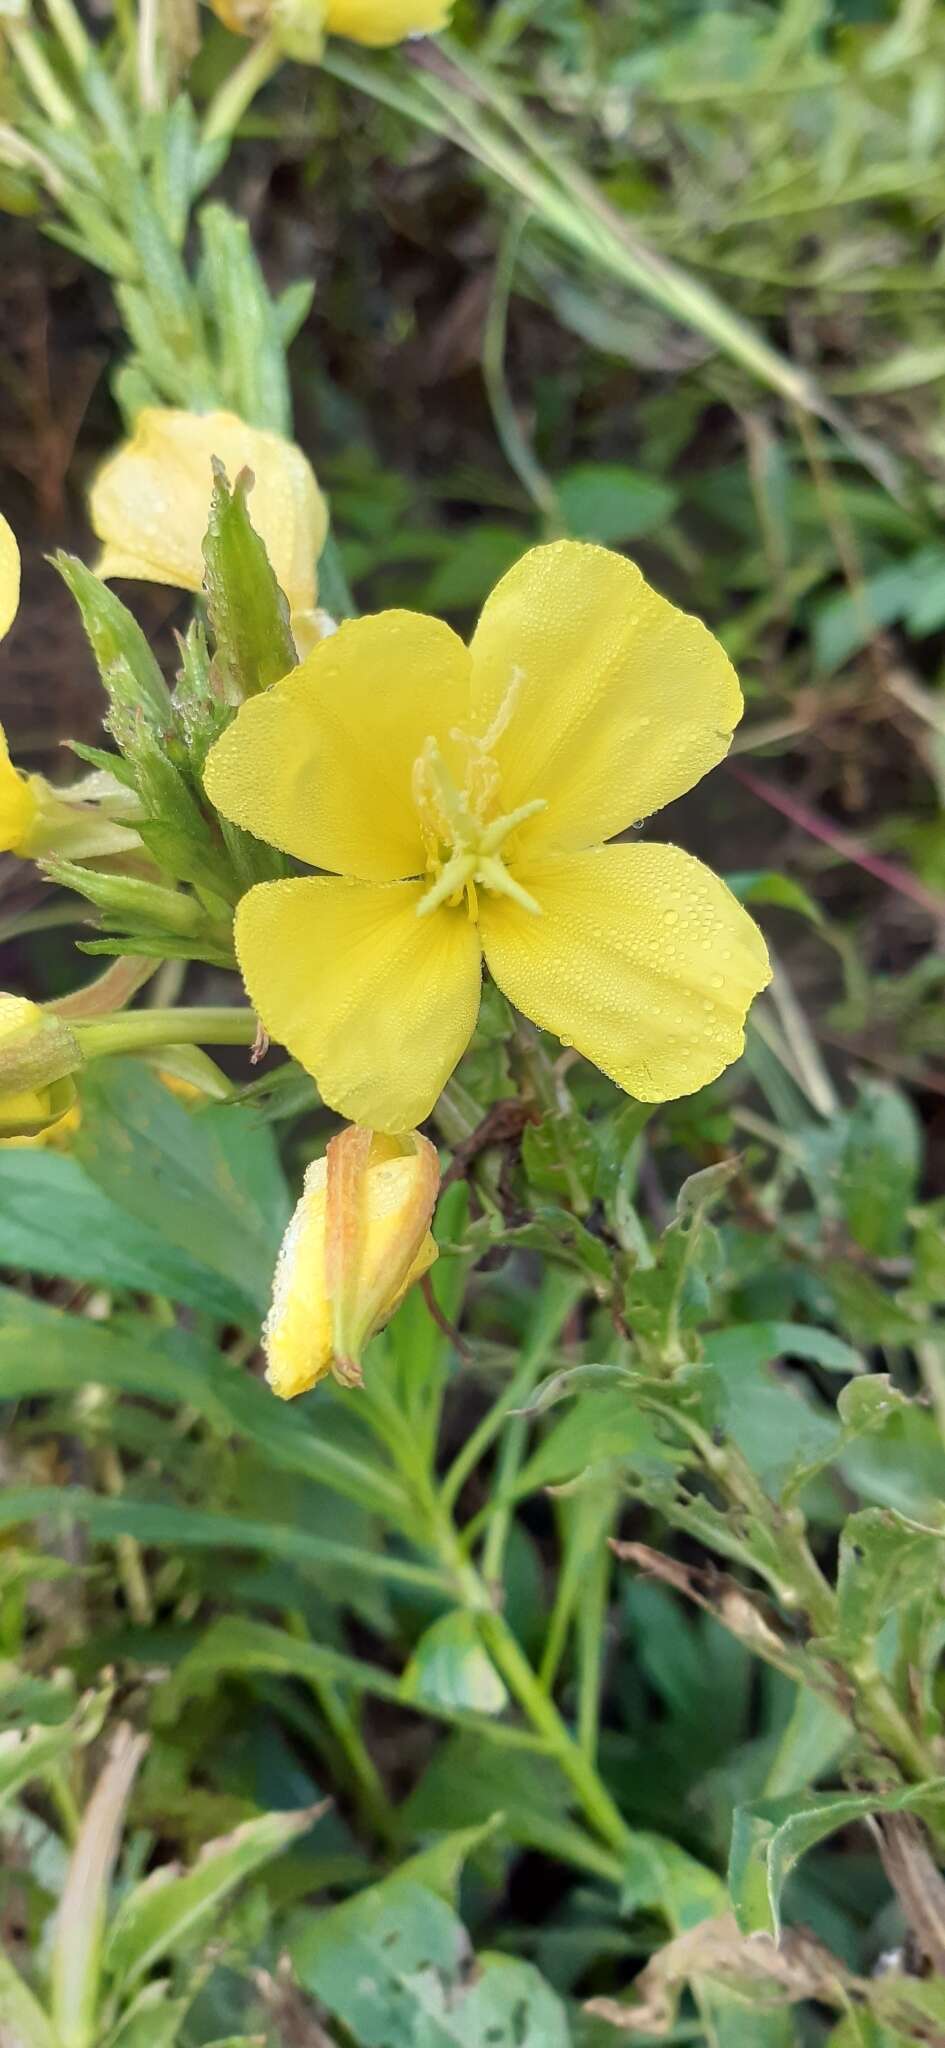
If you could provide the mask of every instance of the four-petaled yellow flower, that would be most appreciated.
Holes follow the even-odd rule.
[[[281,1398],[288,1399],[311,1388],[331,1370],[345,1385],[361,1384],[361,1348],[390,1318],[410,1287],[432,1266],[438,1251],[429,1229],[440,1179],[436,1148],[415,1131],[396,1141],[351,1125],[330,1140],[326,1155],[308,1166],[301,1197],[285,1234],[275,1274],[272,1303],[263,1334],[269,1383]]]
[[[704,625],[656,594],[629,560],[596,546],[560,541],[528,552],[490,594],[468,650],[445,623],[397,610],[347,623],[286,679],[245,704],[209,755],[205,787],[222,814],[326,874],[257,885],[239,903],[234,934],[246,987],[265,1027],[314,1074],[326,1103],[357,1121],[391,1133],[423,1122],[469,1041],[478,1014],[483,956],[499,988],[528,1017],[586,1056],[632,1095],[654,1102],[689,1093],[716,1077],[742,1050],[745,1012],[770,975],[764,942],[752,920],[710,870],[672,845],[601,843],[681,794],[724,757],[743,704],[729,659]]]
[[[432,33],[448,25],[453,0],[210,0],[214,11],[231,31],[245,35],[273,33],[287,54],[303,62],[318,61],[326,33],[334,33],[371,47],[391,46],[410,36]]]
[[[127,577],[199,592],[204,580],[203,542],[208,528],[213,484],[212,458],[220,459],[232,485],[243,468],[255,478],[248,506],[252,523],[264,542],[277,579],[288,601],[297,645],[303,652],[319,638],[316,567],[328,530],[327,508],[310,465],[300,449],[277,433],[251,427],[226,410],[198,414],[171,408],[144,408],[137,418],[133,438],[108,459],[94,480],[89,499],[91,524],[104,545],[97,572],[104,578]]]

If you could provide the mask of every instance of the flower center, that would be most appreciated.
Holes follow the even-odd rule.
[[[413,792],[425,848],[430,884],[417,907],[417,916],[426,916],[442,904],[458,905],[465,896],[469,916],[476,922],[478,915],[478,886],[510,897],[531,914],[540,914],[540,906],[510,872],[501,850],[510,834],[523,822],[545,808],[545,799],[536,799],[508,813],[496,814],[499,779],[498,767],[488,748],[493,730],[482,740],[456,729],[450,736],[466,750],[466,769],[462,788],[458,787],[434,737],[428,737],[413,767]]]

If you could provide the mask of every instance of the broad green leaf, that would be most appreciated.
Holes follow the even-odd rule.
[[[467,1980],[471,1958],[466,1931],[442,1899],[412,1882],[396,1876],[315,1919],[289,1946],[298,1981],[344,2025],[359,2048],[484,2048],[570,2048],[570,2035],[561,2001],[531,1965],[505,1957],[482,1956],[473,1983]]]
[[[128,1535],[143,1545],[257,1552],[270,1559],[280,1558],[319,1567],[446,1591],[449,1583],[445,1576],[396,1556],[343,1543],[288,1522],[263,1521],[236,1514],[199,1510],[171,1501],[144,1501],[129,1493],[115,1499],[78,1487],[8,1489],[0,1495],[0,1530],[42,1517],[47,1524],[67,1527],[79,1521],[96,1540],[115,1541]],[[483,1699],[467,1702],[485,1711],[499,1711],[506,1695],[491,1710],[483,1705],[488,1692],[483,1683]]]
[[[792,910],[819,926],[823,923],[823,915],[813,898],[797,881],[774,870],[729,872],[725,878],[733,894],[744,904],[769,904]]]
[[[885,1508],[867,1508],[848,1517],[841,1536],[837,1585],[837,1626],[830,1636],[817,1639],[813,1646],[823,1656],[838,1659],[841,1663],[857,1661],[872,1654],[880,1628],[896,1611],[937,1583],[945,1561],[945,1527],[932,1529]]]
[[[735,1810],[728,1881],[739,1925],[744,1933],[763,1931],[780,1938],[780,1904],[784,1883],[798,1860],[819,1842],[850,1823],[878,1813],[916,1813],[929,1816],[940,1826],[945,1815],[945,1778],[903,1788],[887,1793],[801,1795],[763,1801]]]
[[[861,1354],[831,1331],[807,1324],[775,1320],[727,1326],[723,1329],[709,1332],[703,1339],[703,1355],[708,1362],[737,1369],[762,1368],[781,1358],[794,1358],[816,1363],[826,1370],[846,1374],[863,1372],[863,1360]]]
[[[621,1904],[624,1912],[656,1911],[662,1914],[675,1934],[684,1933],[705,1919],[725,1912],[727,1904],[725,1886],[720,1878],[674,1842],[652,1833],[637,1832],[625,1859]]]
[[[555,1423],[523,1467],[514,1486],[517,1497],[547,1485],[565,1482],[604,1462],[616,1460],[668,1468],[679,1462],[677,1457],[661,1439],[652,1420],[641,1411],[630,1388],[616,1387],[585,1392],[576,1398],[568,1413]]]
[[[916,1197],[922,1158],[922,1133],[916,1113],[905,1094],[886,1082],[870,1081],[861,1084],[858,1105],[849,1117],[838,1190],[846,1222],[855,1241],[874,1256],[895,1256],[901,1249],[909,1209]]]
[[[645,533],[654,532],[671,520],[678,503],[678,493],[669,485],[622,463],[579,463],[554,480],[558,503],[572,535],[615,548]]]
[[[315,1806],[296,1813],[263,1815],[240,1826],[232,1834],[205,1845],[194,1868],[180,1875],[173,1866],[162,1866],[123,1896],[111,1924],[103,1957],[105,1970],[116,1985],[128,1986],[166,1955],[178,1956],[182,1947],[204,1931],[222,1903],[241,1882],[311,1829],[324,1807]]]
[[[141,1062],[127,1060],[96,1062],[82,1083],[83,1120],[74,1149],[82,1164],[104,1193],[140,1222],[153,1228],[170,1246],[194,1256],[264,1312],[270,1297],[274,1264],[291,1205],[271,1130],[241,1105],[189,1109]]]
[[[0,1264],[10,1269],[64,1278],[75,1282],[167,1296],[221,1320],[252,1326],[260,1320],[262,1305],[239,1284],[225,1278],[128,1211],[101,1189],[72,1155],[35,1148],[16,1148],[0,1152]]]
[[[234,1673],[247,1677],[254,1673],[325,1680],[348,1685],[355,1694],[368,1693],[404,1705],[400,1681],[385,1669],[362,1658],[350,1656],[326,1644],[298,1638],[285,1631],[232,1614],[215,1623],[180,1663],[164,1690],[162,1712],[169,1721],[191,1695],[209,1693],[224,1674]],[[460,1725],[473,1725],[496,1740],[516,1748],[541,1748],[539,1738],[441,1701],[425,1700],[424,1711]]]
[[[110,1697],[107,1691],[87,1695],[68,1719],[49,1725],[38,1725],[23,1731],[12,1729],[0,1733],[0,1805],[15,1797],[24,1786],[54,1770],[79,1747],[93,1740],[101,1729]]]
[[[174,1408],[179,1404],[195,1408],[217,1432],[250,1440],[263,1460],[326,1484],[397,1525],[413,1526],[409,1506],[394,1477],[381,1465],[351,1451],[344,1442],[305,1426],[304,1410],[275,1401],[268,1390],[250,1374],[236,1370],[219,1354],[182,1332],[165,1333],[140,1318],[111,1330],[10,1290],[0,1289],[0,1400],[79,1391],[89,1382],[136,1394]],[[0,1151],[0,1183],[5,1156]]]
[[[482,1644],[474,1617],[466,1611],[461,1610],[441,1617],[425,1631],[414,1651],[402,1681],[403,1696],[419,1704],[462,1708],[487,1714],[501,1713],[508,1704],[508,1690]]]

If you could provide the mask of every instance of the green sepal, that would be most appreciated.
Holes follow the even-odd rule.
[[[237,704],[269,687],[298,665],[286,601],[278,585],[263,542],[251,524],[246,501],[252,474],[244,469],[230,487],[221,464],[215,461],[209,528],[204,543],[208,610],[216,642],[215,668],[218,682],[229,701]]]
[[[77,558],[60,551],[53,559],[78,606],[104,687],[116,711],[142,715],[153,725],[162,730],[171,719],[171,700],[164,678],[139,626],[115,594]]]

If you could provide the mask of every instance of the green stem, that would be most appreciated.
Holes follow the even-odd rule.
[[[212,1044],[253,1045],[257,1032],[257,1022],[253,1011],[241,1008],[219,1006],[139,1010],[98,1018],[93,1022],[76,1021],[72,1028],[86,1059],[176,1044]]]
[[[567,1315],[586,1288],[581,1277],[552,1269],[547,1276],[539,1306],[517,1371],[463,1445],[441,1483],[440,1500],[444,1512],[451,1510],[464,1484],[496,1438],[511,1411],[527,1402]],[[511,1490],[527,1431],[527,1419],[517,1418],[505,1436],[500,1461],[502,1483],[495,1490],[499,1497]],[[503,1534],[492,1539],[487,1578],[497,1574],[505,1539]],[[491,1526],[506,1529],[509,1506],[496,1506]]]
[[[203,143],[211,143],[230,138],[256,94],[268,81],[282,62],[283,52],[275,35],[269,34],[253,45],[226,78],[211,101],[204,119],[202,137]]]
[[[379,1774],[353,1715],[332,1681],[312,1679],[312,1691],[349,1769],[355,1798],[362,1819],[382,1841],[389,1844],[395,1841],[397,1834],[396,1820]]]
[[[21,23],[11,20],[6,27],[6,34],[12,50],[31,89],[43,112],[55,127],[61,129],[75,124],[75,109],[59,84],[34,31]]]

